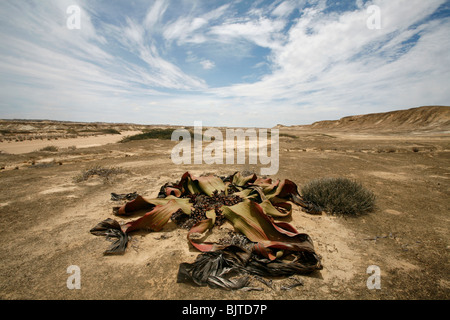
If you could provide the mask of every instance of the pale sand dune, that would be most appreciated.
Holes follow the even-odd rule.
[[[77,148],[83,148],[99,146],[120,141],[124,137],[141,133],[141,131],[124,131],[120,135],[112,134],[96,136],[83,137],[63,139],[53,140],[39,140],[14,142],[7,142],[5,141],[0,143],[0,151],[11,154],[20,154],[27,153],[39,150],[47,146],[55,146],[59,148],[67,148],[74,145]]]

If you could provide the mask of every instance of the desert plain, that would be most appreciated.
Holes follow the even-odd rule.
[[[156,197],[163,183],[178,181],[186,170],[195,175],[208,174],[226,176],[238,171],[259,172],[261,165],[213,164],[175,165],[170,158],[171,150],[178,143],[170,140],[152,139],[119,143],[123,137],[154,127],[173,128],[169,126],[152,126],[128,124],[102,124],[49,121],[1,120],[0,187],[0,299],[96,299],[205,300],[212,299],[273,300],[322,299],[331,300],[352,299],[375,300],[446,299],[450,297],[449,237],[450,213],[450,107],[426,107],[390,113],[345,118],[338,121],[326,121],[304,126],[276,126],[280,130],[279,171],[271,179],[290,179],[300,187],[314,179],[325,177],[345,177],[356,180],[376,194],[376,208],[374,212],[357,216],[311,215],[295,206],[289,223],[312,238],[316,251],[322,258],[323,269],[308,275],[295,275],[304,285],[282,291],[282,285],[293,279],[273,278],[273,288],[258,283],[262,291],[228,291],[176,282],[179,263],[194,261],[199,252],[188,244],[186,231],[169,222],[160,232],[139,232],[133,234],[125,255],[104,257],[103,252],[110,244],[103,238],[94,236],[88,231],[103,219],[112,218],[122,222],[128,219],[113,216],[113,207],[120,205],[111,199],[111,193],[138,193],[147,198]],[[107,180],[94,176],[84,181],[77,181],[76,177],[93,166],[124,168],[124,172]],[[69,289],[67,267],[77,265],[81,272],[81,289]],[[381,288],[368,289],[368,266],[379,266]],[[231,228],[225,224],[211,236],[219,237]],[[111,128],[121,133],[112,133]]]

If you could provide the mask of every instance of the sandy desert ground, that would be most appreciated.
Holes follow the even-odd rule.
[[[0,223],[1,227],[0,240],[0,299],[234,299],[273,300],[316,299],[450,299],[449,237],[450,153],[450,132],[448,127],[437,127],[432,130],[396,129],[384,130],[361,130],[315,126],[280,127],[280,170],[273,178],[289,179],[301,186],[313,179],[324,177],[346,177],[358,180],[377,195],[377,208],[375,212],[357,217],[342,217],[325,214],[312,216],[295,207],[290,223],[313,239],[317,253],[322,257],[324,269],[307,276],[295,276],[303,281],[303,285],[287,291],[279,288],[290,279],[274,279],[274,288],[263,287],[264,291],[227,291],[176,283],[179,263],[193,262],[199,253],[187,244],[186,231],[169,222],[161,232],[139,232],[134,235],[127,251],[123,256],[102,256],[109,244],[104,238],[94,236],[88,231],[99,222],[109,217],[124,220],[113,216],[112,208],[119,205],[110,198],[110,192],[122,193],[137,192],[146,197],[155,197],[163,183],[177,181],[186,170],[197,175],[208,173],[225,176],[241,170],[259,171],[259,165],[174,165],[169,156],[176,142],[165,140],[145,140],[78,148],[61,148],[54,152],[37,151],[16,154],[0,153]],[[95,176],[84,182],[75,182],[74,177],[93,165],[122,167],[130,172],[106,182]],[[381,273],[381,290],[369,290],[365,284],[369,276],[366,272],[369,265],[379,266]],[[81,290],[68,290],[66,283],[68,278],[67,267],[78,265],[81,271]],[[10,144],[27,142],[2,141],[0,150]],[[217,233],[226,233],[228,228],[225,224]],[[80,143],[90,138],[77,138]]]

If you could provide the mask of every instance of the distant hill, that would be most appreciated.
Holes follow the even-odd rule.
[[[450,131],[450,106],[424,106],[405,110],[401,110],[382,113],[377,113],[344,117],[339,120],[329,121],[321,121],[302,127],[310,129],[345,130],[371,131],[375,130],[380,131],[409,131],[413,130],[442,131]]]

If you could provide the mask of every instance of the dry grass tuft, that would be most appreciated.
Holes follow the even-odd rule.
[[[369,190],[365,188],[359,183],[346,178],[323,178],[311,181],[302,188],[301,192],[304,199],[320,207],[327,212],[333,214],[354,215],[372,212],[375,208],[375,195]]]
[[[60,149],[56,146],[55,146],[49,145],[51,146],[47,146],[39,150],[39,151],[52,152],[58,152],[59,150]]]

